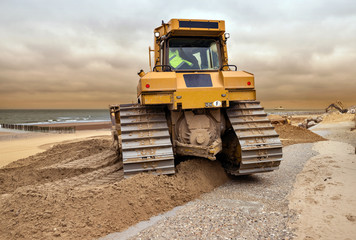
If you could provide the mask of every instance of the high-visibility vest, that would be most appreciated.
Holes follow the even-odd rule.
[[[174,51],[169,50],[169,61],[170,65],[174,68],[179,68],[185,63],[190,66],[194,65],[192,63],[180,57],[179,54],[178,50]]]

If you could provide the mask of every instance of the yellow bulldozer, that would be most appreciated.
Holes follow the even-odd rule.
[[[138,74],[140,78],[137,88],[137,103],[112,105],[110,107],[112,126],[112,135],[120,158],[123,162],[124,176],[128,177],[141,172],[151,172],[155,174],[175,174],[175,165],[179,160],[192,156],[206,158],[213,161],[218,159],[229,174],[236,175],[247,175],[257,173],[268,172],[278,169],[282,158],[282,146],[279,137],[260,104],[256,99],[255,87],[253,74],[243,71],[238,71],[237,66],[228,64],[227,41],[230,36],[225,31],[225,22],[220,20],[203,20],[171,19],[167,24],[162,21],[162,25],[154,29],[154,50],[149,49],[150,72],[145,73],[142,69]],[[151,62],[151,55],[153,55],[153,69]]]

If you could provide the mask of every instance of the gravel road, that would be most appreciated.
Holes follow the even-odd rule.
[[[157,220],[141,224],[141,227],[133,227],[123,232],[110,234],[102,239],[110,239],[289,239],[294,236],[293,229],[288,228],[288,222],[295,220],[295,215],[289,211],[287,197],[292,189],[296,176],[303,168],[305,162],[313,156],[318,154],[312,150],[313,143],[299,144],[284,147],[284,161],[281,163],[280,170],[265,174],[241,177],[234,177],[227,183],[217,188],[212,192],[203,195],[198,199],[187,204],[172,212],[162,216]]]

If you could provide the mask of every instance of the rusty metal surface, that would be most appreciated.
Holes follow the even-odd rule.
[[[124,173],[125,178],[126,177],[142,172],[151,172],[155,174],[175,174],[174,157],[170,137],[164,111],[161,106],[144,106],[137,104],[121,104],[119,112],[120,120],[122,153]]]
[[[172,123],[174,124],[175,134],[176,134],[174,140],[175,153],[180,156],[194,156],[207,158],[211,160],[216,160],[216,156],[222,149],[221,132],[224,126],[221,122],[224,120],[219,109],[202,109],[198,111],[187,110],[181,111],[179,117],[172,118]]]
[[[213,161],[217,159],[216,158],[215,155],[219,153],[222,149],[222,142],[220,138],[219,138],[210,145],[208,146],[201,146],[189,144],[179,143],[181,142],[176,141],[176,153],[183,156],[194,156],[203,157]]]
[[[229,109],[227,109],[227,114],[241,146],[241,161],[238,169],[228,170],[230,174],[237,175],[241,175],[272,171],[278,169],[279,166],[282,159],[282,145],[279,137],[263,109],[258,101],[239,101],[231,104]]]

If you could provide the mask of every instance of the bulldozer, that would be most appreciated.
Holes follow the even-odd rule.
[[[122,104],[110,105],[110,113],[112,125],[112,136],[120,159],[122,159],[125,178],[143,172],[149,172],[155,174],[175,174],[175,165],[185,158],[196,157],[220,161],[227,173],[233,175],[247,175],[268,172],[278,169],[282,158],[282,145],[278,135],[256,97],[254,75],[245,71],[241,71],[235,66],[228,63],[227,41],[230,36],[225,30],[225,20],[215,20],[171,19],[168,23],[162,22],[161,26],[154,29],[154,49],[149,48],[149,61],[150,71],[146,73],[142,69],[138,74],[140,78],[137,87],[137,102],[129,104]]]

